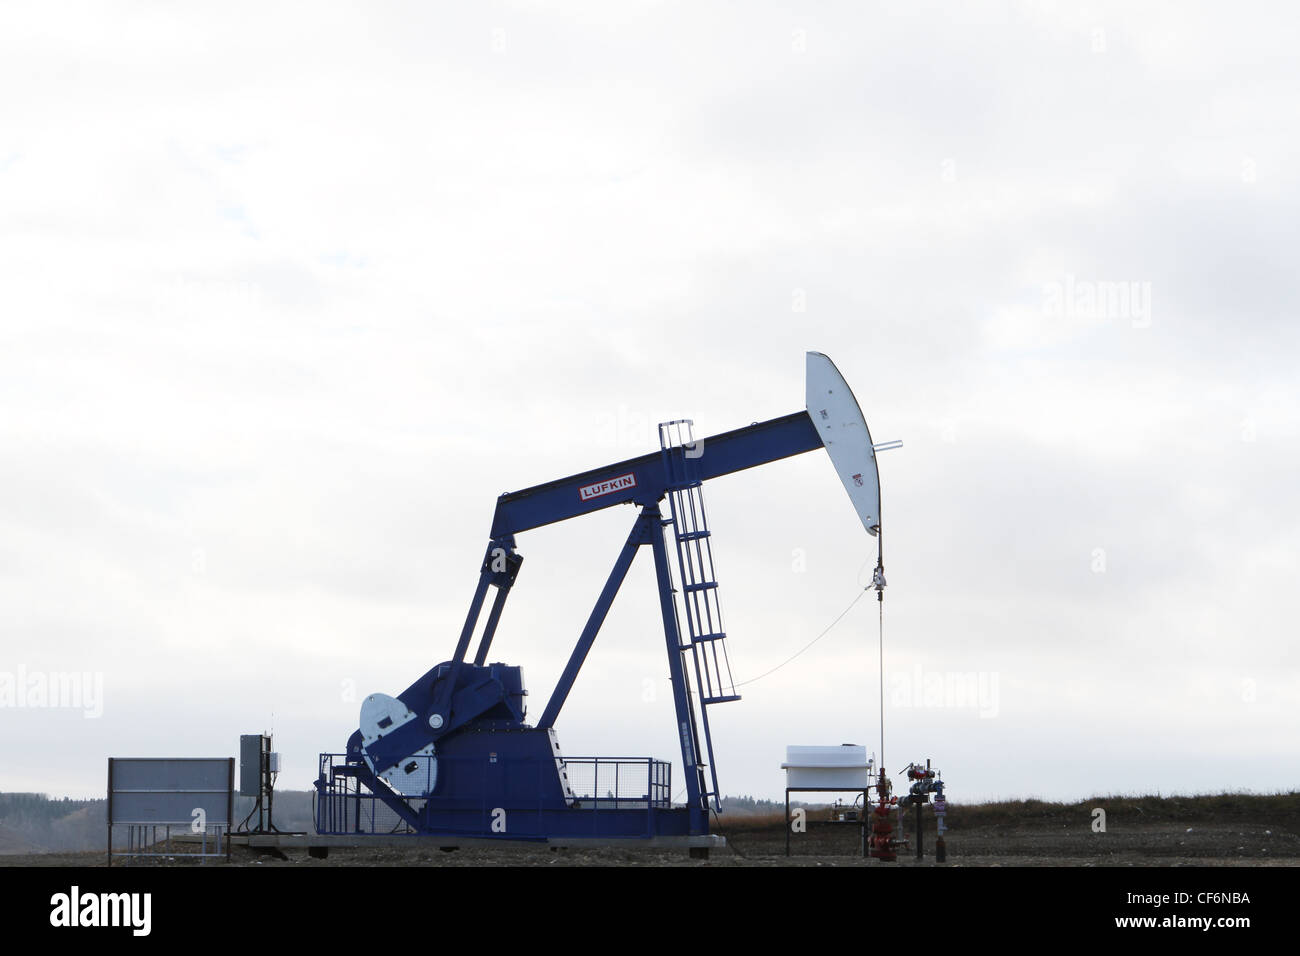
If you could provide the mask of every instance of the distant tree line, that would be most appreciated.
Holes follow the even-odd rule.
[[[7,854],[96,850],[105,847],[107,801],[102,798],[84,800],[52,797],[36,793],[0,793],[0,856]],[[313,832],[312,791],[276,791],[274,799],[274,825],[282,831]],[[742,796],[725,796],[722,801],[723,810],[737,815],[766,814],[784,811],[784,802]],[[253,798],[236,796],[234,822],[237,829],[254,807]],[[247,822],[250,829],[258,824],[255,817]],[[811,806],[799,801],[791,805]]]
[[[28,793],[0,793],[0,854],[42,851],[72,851],[98,848],[104,846],[106,831],[106,799],[81,800],[66,798],[52,798],[44,794]]]
[[[784,811],[784,801],[765,800],[747,796],[724,796],[721,802],[724,813],[729,812],[742,815],[751,814],[767,814]],[[825,802],[817,803],[809,803],[805,801],[791,800],[791,806],[820,807],[828,806]]]

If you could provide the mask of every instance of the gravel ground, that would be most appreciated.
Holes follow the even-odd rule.
[[[1192,825],[1177,823],[1112,828],[1106,833],[1092,833],[1090,827],[1055,823],[1028,825],[997,824],[950,830],[946,838],[947,866],[1300,866],[1300,835],[1276,826],[1204,823]],[[312,859],[305,850],[287,849],[284,858],[236,846],[229,865],[288,867],[381,866],[758,866],[933,866],[934,832],[926,836],[926,858],[919,862],[904,849],[895,864],[861,858],[857,830],[851,826],[813,825],[807,833],[792,836],[792,857],[784,856],[785,836],[780,821],[720,828],[730,843],[725,850],[713,850],[708,860],[691,859],[685,850],[553,849],[537,847],[466,848],[447,853],[428,846],[331,849],[327,860]],[[25,854],[0,857],[3,866],[105,866],[105,854],[100,852]],[[198,865],[178,857],[174,861],[154,860],[139,865]],[[226,866],[225,862],[213,861],[201,865]]]

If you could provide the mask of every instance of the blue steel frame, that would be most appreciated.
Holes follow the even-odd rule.
[[[486,784],[482,799],[412,798],[392,792],[360,758],[360,733],[350,742],[346,765],[327,765],[323,754],[317,799],[337,798],[339,778],[352,778],[369,789],[415,832],[495,835],[484,824],[485,802],[498,799],[537,824],[532,836],[708,834],[708,789],[699,757],[712,752],[707,729],[703,750],[683,655],[692,648],[680,632],[664,527],[673,521],[664,518],[658,503],[685,481],[661,451],[499,496],[477,586],[453,655],[400,696],[421,718],[393,734],[392,755],[415,753],[417,744],[434,743],[440,761],[474,761],[494,746],[514,768],[537,765],[539,779],[536,798]],[[687,794],[685,808],[671,808],[649,799],[644,809],[625,810],[543,797],[549,784],[544,767],[551,747],[541,741],[553,727],[636,554],[643,545],[650,545],[654,561]],[[515,550],[515,534],[620,504],[638,504],[640,511],[537,725],[531,729],[519,719],[486,719],[487,710],[500,717],[500,686],[485,678],[487,656],[507,598],[524,560]],[[692,484],[825,447],[807,411],[800,412],[702,439],[694,451],[690,479]],[[490,586],[498,589],[472,663],[465,661]],[[467,742],[466,730],[494,733],[489,742]],[[428,716],[439,714],[441,727],[431,727]],[[509,838],[520,839],[520,831],[512,826]]]
[[[557,810],[539,799],[532,806],[512,808],[509,839],[535,839],[553,836],[607,836],[615,827],[622,836],[651,837],[667,831],[660,819],[680,822],[683,814],[672,807],[671,763],[650,758],[606,757],[566,757],[563,761],[565,774],[576,781],[579,771],[590,768],[590,785],[576,784],[573,806]],[[421,816],[428,801],[422,797],[399,797],[395,803],[392,796],[363,784],[354,767],[346,762],[347,755],[326,753],[320,756],[320,781],[312,812],[317,833],[338,835],[357,834],[418,834],[430,831],[423,825]],[[486,799],[461,814],[458,827],[443,827],[439,832],[483,837],[491,832],[493,804]],[[557,830],[553,817],[562,813],[566,826]]]

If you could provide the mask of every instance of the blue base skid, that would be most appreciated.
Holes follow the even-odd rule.
[[[563,756],[553,727],[525,724],[525,692],[520,668],[498,663],[479,665],[449,661],[430,670],[394,700],[373,694],[363,706],[363,726],[350,737],[346,754],[321,754],[314,821],[318,834],[403,833],[499,839],[606,838],[708,835],[708,820],[703,799],[680,808],[672,805],[671,763],[649,758],[576,758]]]
[[[399,834],[453,838],[494,839],[504,841],[534,841],[541,842],[570,838],[613,839],[651,839],[659,836],[690,836],[690,813],[685,807],[668,810],[597,810],[593,809],[543,810],[520,808],[498,808],[504,812],[477,810],[439,812],[433,820],[423,821],[420,828],[384,829],[370,829],[373,820],[364,810],[358,817],[336,820],[318,819],[316,829],[317,834],[340,835],[376,835]],[[505,830],[495,833],[492,828],[496,820],[504,821]]]
[[[476,754],[438,755],[437,785],[430,796],[400,795],[374,776],[366,764],[349,761],[342,755],[322,753],[315,805],[315,827],[317,834],[400,834],[509,840],[549,840],[559,838],[633,839],[708,834],[707,819],[701,811],[670,804],[669,764],[645,758],[507,758],[502,745],[509,739],[509,749],[528,749],[549,734],[525,731],[507,736],[470,734],[491,747]]]

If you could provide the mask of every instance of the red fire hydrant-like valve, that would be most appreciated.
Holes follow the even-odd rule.
[[[871,833],[869,839],[869,856],[888,862],[895,862],[897,857],[897,847],[907,842],[894,840],[894,826],[892,816],[897,810],[898,798],[890,796],[891,784],[882,766],[877,787],[878,800],[871,813]]]
[[[909,780],[929,782],[935,780],[936,772],[928,767],[923,768],[916,764],[907,767],[907,775]],[[913,791],[916,792],[916,787]]]
[[[888,862],[896,861],[896,846],[893,836],[892,814],[895,810],[896,798],[892,798],[889,802],[879,803],[873,810],[870,843],[870,856]]]

